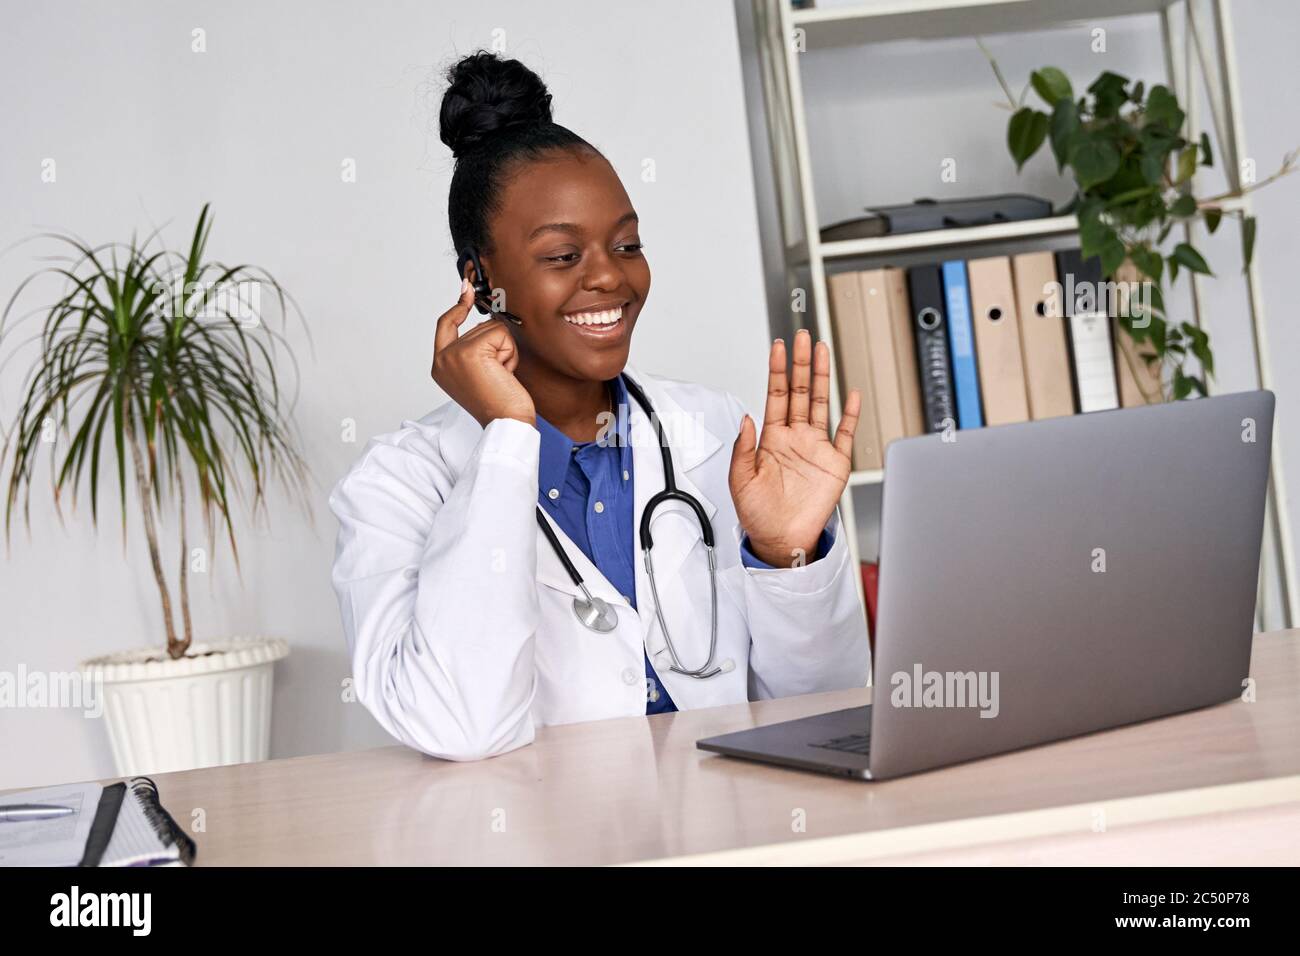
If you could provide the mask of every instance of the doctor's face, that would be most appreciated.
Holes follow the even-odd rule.
[[[627,361],[633,327],[650,289],[650,270],[641,249],[636,213],[617,175],[605,159],[590,153],[565,150],[516,167],[501,197],[500,211],[490,223],[495,252],[483,258],[484,269],[494,289],[505,290],[504,308],[523,319],[523,326],[509,326],[519,348],[521,364],[541,364],[565,376],[588,381],[608,380],[619,374]]]

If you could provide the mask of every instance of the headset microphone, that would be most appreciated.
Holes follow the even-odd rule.
[[[523,324],[523,320],[509,311],[494,309],[491,303],[492,289],[481,264],[478,253],[474,246],[466,246],[459,256],[457,262],[458,277],[463,278],[466,262],[472,262],[474,267],[474,280],[472,285],[476,307],[480,313],[487,314],[506,319],[518,326]]]

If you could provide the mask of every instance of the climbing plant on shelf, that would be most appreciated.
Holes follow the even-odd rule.
[[[1257,236],[1257,221],[1231,202],[1296,170],[1297,151],[1288,152],[1277,172],[1264,180],[1203,199],[1192,193],[1192,179],[1198,168],[1214,166],[1214,152],[1207,132],[1192,141],[1182,135],[1186,116],[1175,94],[1163,85],[1150,86],[1106,70],[1077,98],[1064,71],[1050,66],[1033,71],[1021,97],[1013,96],[994,60],[989,61],[1013,111],[1007,127],[1007,145],[1018,170],[1047,143],[1060,173],[1072,175],[1076,193],[1061,213],[1073,212],[1078,218],[1081,253],[1086,258],[1097,257],[1107,280],[1142,282],[1144,293],[1116,317],[1136,345],[1137,358],[1146,363],[1164,393],[1147,401],[1207,394],[1208,379],[1214,375],[1214,358],[1207,333],[1196,324],[1171,318],[1165,308],[1164,287],[1173,284],[1181,271],[1214,275],[1203,254],[1189,241],[1167,242],[1175,226],[1198,219],[1212,235],[1226,216],[1240,219],[1244,269],[1250,266]],[[1031,88],[1047,107],[1043,110],[1025,103]]]

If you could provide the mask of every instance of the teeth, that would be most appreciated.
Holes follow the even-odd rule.
[[[622,307],[616,309],[597,312],[583,312],[564,315],[565,320],[572,324],[599,326],[613,324],[621,318]]]

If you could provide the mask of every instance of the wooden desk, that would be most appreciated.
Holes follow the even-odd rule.
[[[754,764],[697,751],[697,738],[868,702],[867,690],[838,692],[644,718],[617,719],[541,729],[533,746],[478,763],[448,763],[399,746],[156,775],[164,803],[183,826],[197,807],[206,813],[206,832],[196,833],[199,864],[604,864],[692,857],[674,862],[982,862],[1017,862],[1038,853],[1044,862],[1072,862],[1067,844],[1074,839],[1091,862],[1119,862],[1142,849],[1135,861],[1153,863],[1150,846],[1213,847],[1203,836],[1216,824],[1250,833],[1275,862],[1300,859],[1300,630],[1258,635],[1252,661],[1257,701],[1228,704],[892,781],[864,783]]]

